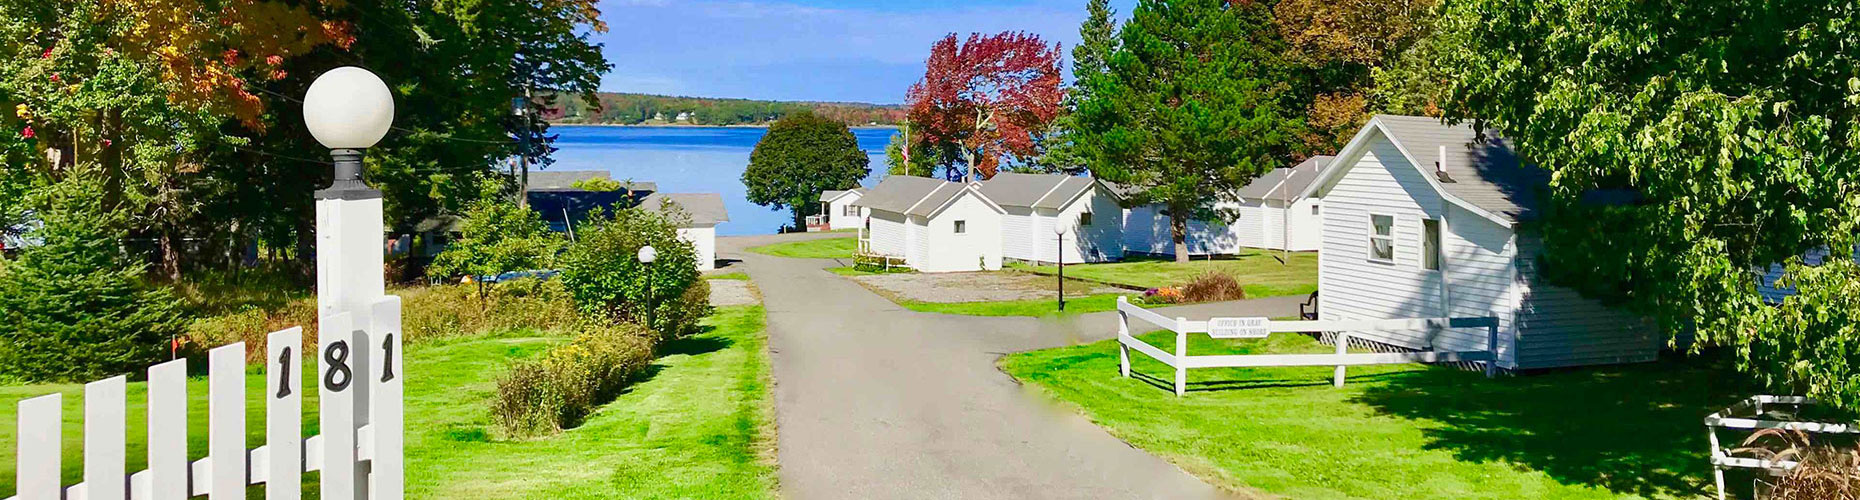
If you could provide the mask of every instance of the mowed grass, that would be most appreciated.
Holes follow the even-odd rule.
[[[488,400],[495,391],[495,381],[511,360],[533,356],[567,339],[562,337],[513,335],[452,340],[409,346],[406,361],[406,441],[408,494],[409,498],[768,498],[776,495],[773,420],[761,306],[724,307],[706,321],[709,332],[666,345],[648,377],[588,418],[583,425],[549,438],[516,442],[491,442]],[[63,467],[65,485],[81,481],[82,385],[44,384],[0,388],[0,497],[13,492],[17,400],[55,392],[65,393]],[[129,385],[129,471],[145,469],[145,383]],[[206,377],[190,379],[190,457],[203,458],[206,450]],[[264,443],[264,380],[254,367],[248,371],[248,449]],[[317,434],[316,392],[305,392],[305,435]],[[315,473],[306,477],[306,498],[315,498]],[[314,387],[314,364],[309,364],[304,387]]]
[[[1303,499],[1470,498],[1692,498],[1706,493],[1710,479],[1702,417],[1731,403],[1749,388],[1727,387],[1720,369],[1699,361],[1670,361],[1487,379],[1478,372],[1419,365],[1352,366],[1346,388],[1330,387],[1331,367],[1189,370],[1189,393],[1180,399],[1172,393],[1173,369],[1132,351],[1133,378],[1120,378],[1116,342],[1104,342],[1007,355],[1000,363],[1005,371],[1070,406],[1122,439],[1169,460],[1209,482],[1231,490]],[[1216,341],[1204,335],[1190,335],[1190,354],[1327,353],[1333,349],[1300,335],[1281,334],[1264,341]],[[1166,351],[1173,351],[1173,335],[1163,332],[1140,336]]]
[[[750,248],[749,251],[757,253],[779,257],[809,259],[851,259],[856,249],[857,241],[855,237],[835,237],[831,238],[786,242]]]
[[[1056,298],[1044,298],[1010,301],[986,302],[943,303],[909,300],[893,300],[902,306],[913,311],[933,313],[999,317],[1004,316],[1027,316],[1038,317],[1060,315]],[[1080,314],[1115,310],[1116,300],[1121,294],[1096,294],[1087,296],[1067,298],[1064,314]]]
[[[1283,255],[1277,252],[1249,250],[1236,258],[1213,260],[1196,260],[1180,263],[1165,259],[1134,258],[1123,262],[1084,264],[1066,264],[1064,272],[1069,277],[1140,289],[1178,286],[1207,271],[1218,271],[1235,275],[1249,298],[1294,295],[1307,295],[1317,290],[1318,254],[1311,252],[1293,252],[1284,264],[1279,260]],[[1036,266],[1016,263],[1009,265],[1011,269],[1050,275],[1058,273],[1057,265]]]
[[[409,496],[416,498],[726,498],[769,498],[776,494],[776,471],[773,461],[773,412],[761,306],[723,307],[705,322],[709,332],[665,345],[649,377],[597,411],[580,426],[556,436],[524,442],[494,442],[487,439],[490,422],[486,403],[507,359],[533,355],[556,339],[500,339],[459,344],[432,354],[435,364],[423,382],[411,382],[409,408],[419,407],[430,416],[416,422],[409,414]]]

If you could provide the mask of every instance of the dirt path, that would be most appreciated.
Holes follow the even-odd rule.
[[[1052,407],[994,367],[1003,353],[1069,344],[1081,336],[1108,337],[1114,329],[1106,316],[1080,324],[1059,324],[1027,318],[981,318],[918,313],[905,310],[853,283],[821,270],[834,262],[778,258],[743,252],[744,248],[808,235],[719,238],[720,254],[744,261],[732,267],[748,272],[762,292],[767,310],[776,389],[779,455],[784,493],[791,498],[1206,498],[1218,496],[1211,487],[1170,464],[1126,444],[1070,411]]]

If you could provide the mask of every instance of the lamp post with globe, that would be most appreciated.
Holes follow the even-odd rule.
[[[653,287],[651,272],[651,265],[656,259],[656,249],[649,245],[645,245],[637,251],[637,258],[642,264],[642,274],[645,278],[646,283],[644,291],[646,300],[647,328],[656,328],[654,324],[655,308],[652,295]]]
[[[1056,261],[1058,269],[1058,282],[1057,305],[1058,311],[1063,312],[1065,307],[1064,290],[1064,267],[1065,265],[1063,261],[1064,239],[1067,229],[1064,225],[1056,223],[1053,228],[1057,243],[1056,248]]]
[[[398,332],[400,328],[398,302],[385,297],[383,200],[381,192],[362,182],[363,151],[379,142],[393,125],[394,101],[388,86],[374,74],[359,67],[340,67],[322,74],[309,86],[302,103],[305,126],[318,142],[331,150],[335,174],[331,185],[315,192],[316,214],[317,310],[322,337],[318,340],[323,377],[316,377],[323,396],[324,447],[353,450],[362,434],[338,428],[371,426],[376,457],[368,462],[349,458],[331,463],[355,465],[324,469],[321,484],[325,498],[371,498],[370,484],[376,485],[378,498],[400,498],[404,467],[401,457],[402,408],[376,407],[373,395],[398,403],[401,388]],[[330,322],[346,312],[350,323]],[[371,336],[381,343],[377,354]]]

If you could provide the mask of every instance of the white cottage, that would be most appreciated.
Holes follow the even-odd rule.
[[[668,209],[667,205],[674,205],[683,210],[689,218],[677,231],[679,238],[692,243],[696,251],[697,263],[699,271],[710,271],[716,269],[715,238],[715,229],[718,224],[729,221],[728,214],[720,195],[715,193],[655,193],[642,200],[641,207],[648,210],[663,211]]]
[[[894,175],[887,178],[853,205],[866,209],[865,224],[859,235],[859,246],[862,251],[902,258],[906,266],[921,272],[940,272],[998,270],[1002,264],[1002,216],[1006,211],[982,194],[978,186],[921,177]]]
[[[1235,212],[1238,216],[1232,224],[1194,220],[1189,222],[1187,243],[1191,255],[1231,255],[1240,253],[1244,248],[1299,251],[1314,251],[1319,249],[1322,224],[1321,199],[1309,195],[1308,188],[1334,160],[1329,156],[1316,156],[1290,168],[1279,168],[1259,177],[1226,200],[1216,202],[1214,209]],[[1174,255],[1173,237],[1170,232],[1170,219],[1157,204],[1131,208],[1126,217],[1124,240],[1127,251],[1155,255]]]
[[[830,231],[856,229],[862,225],[864,216],[863,209],[855,204],[867,192],[863,187],[847,190],[833,190],[823,191],[819,200],[821,209],[820,214],[820,230]]]
[[[1543,170],[1523,165],[1499,136],[1482,136],[1468,125],[1448,126],[1433,118],[1382,115],[1372,118],[1338,155],[1335,163],[1307,191],[1323,199],[1324,220],[1319,266],[1320,316],[1324,319],[1495,316],[1500,320],[1499,365],[1509,370],[1652,361],[1662,345],[1653,328],[1642,319],[1540,281],[1534,267],[1542,245],[1531,235],[1518,232],[1520,222],[1531,218],[1537,194],[1549,179]],[[1483,350],[1485,329],[1352,332],[1353,337],[1400,349]]]
[[[1123,259],[1123,214],[1117,198],[1110,187],[1094,178],[1062,175],[1026,174],[1002,172],[979,184],[982,194],[1006,210],[1002,220],[1002,254],[1007,259],[1039,263],[1054,263],[1061,254],[1066,263],[1099,262]],[[1062,254],[1060,238],[1054,231],[1055,227],[1063,228],[1065,232]]]

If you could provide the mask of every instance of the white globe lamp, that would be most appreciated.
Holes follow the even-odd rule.
[[[331,70],[321,75],[311,84],[304,98],[304,117],[307,128],[320,143],[331,149],[365,149],[373,146],[383,138],[392,125],[395,110],[392,94],[385,82],[368,70],[351,65]]]
[[[373,146],[381,140],[392,126],[394,111],[393,95],[384,81],[368,70],[351,65],[328,71],[318,77],[307,90],[303,102],[303,113],[306,126],[319,143],[331,149],[335,173],[331,186],[318,192],[318,199],[343,199],[378,198],[380,193],[365,185],[361,179],[362,163],[362,150]]]
[[[656,250],[651,246],[645,246],[640,248],[637,254],[638,260],[642,263],[651,264],[656,258]]]

